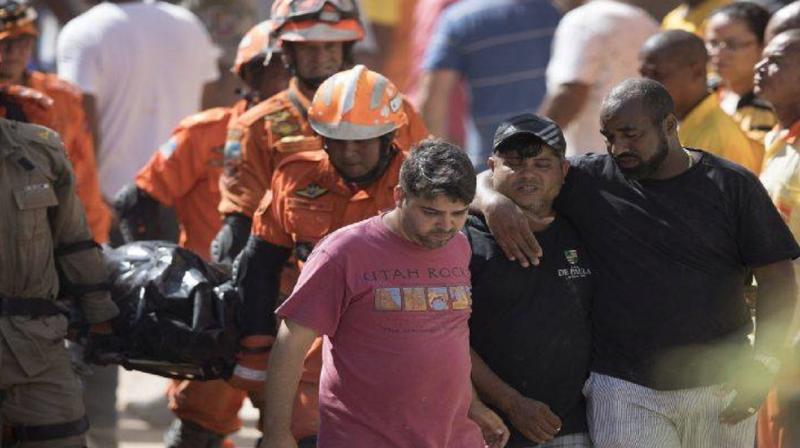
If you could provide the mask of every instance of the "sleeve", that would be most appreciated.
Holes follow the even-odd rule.
[[[434,32],[424,56],[422,66],[423,70],[429,71],[436,70],[452,70],[460,72],[464,72],[464,59],[461,50],[462,43],[457,35],[457,22],[452,19],[451,8],[444,12],[437,21]]]
[[[346,272],[336,259],[323,248],[318,247],[314,249],[308,261],[304,266],[291,296],[278,308],[277,313],[280,317],[294,321],[317,332],[318,334],[331,336],[335,335],[340,319],[346,307],[347,296],[346,291]]]
[[[165,206],[172,207],[176,201],[190,191],[201,177],[205,174],[206,163],[202,149],[195,146],[195,142],[189,129],[181,127],[175,130],[170,138],[160,146],[148,162],[138,173],[136,179],[136,185]]]
[[[748,175],[746,189],[735,210],[738,219],[737,226],[737,239],[740,255],[744,264],[749,267],[758,267],[785,260],[792,260],[800,257],[800,248],[788,227],[781,218],[780,214],[770,199],[766,190],[755,176]]]
[[[291,249],[295,244],[290,234],[285,231],[285,227],[282,224],[282,219],[284,215],[283,206],[283,197],[280,193],[283,189],[277,182],[273,182],[272,189],[266,192],[260,204],[253,217],[252,231],[252,235],[257,237],[271,244]]]
[[[562,19],[557,28],[554,37],[551,58],[548,64],[546,76],[548,89],[553,89],[559,85],[576,82],[592,84],[601,69],[601,63],[604,53],[602,37],[590,25],[592,19],[586,17],[582,10],[573,10]]]
[[[102,244],[108,242],[112,218],[111,212],[103,199],[99,184],[98,171],[95,156],[93,139],[89,131],[84,112],[80,103],[76,99],[75,106],[70,109],[71,113],[68,124],[68,131],[64,134],[66,150],[72,163],[77,184],[77,193],[85,209],[88,223],[95,241]]]
[[[108,273],[99,248],[92,242],[83,209],[75,193],[74,177],[69,165],[61,152],[57,152],[54,158],[55,171],[57,178],[54,185],[59,205],[53,209],[50,216],[57,264],[67,284],[72,285],[74,295],[78,297],[87,320],[91,323],[103,322],[112,318],[119,312],[116,306],[111,300],[109,291],[105,286],[108,280]]]
[[[88,31],[78,29],[79,23],[72,21],[59,34],[57,42],[57,64],[59,77],[78,86],[86,94],[96,95],[102,88],[102,59],[99,46],[94,43],[92,35]]]
[[[220,190],[222,198],[219,209],[222,214],[240,213],[247,216],[252,217],[267,189],[273,173],[273,166],[271,150],[272,135],[266,128],[264,120],[258,120],[255,124],[248,126],[236,123],[228,133],[228,139],[225,146],[225,161],[226,169],[220,179]]]

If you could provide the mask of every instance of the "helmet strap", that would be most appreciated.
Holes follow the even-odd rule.
[[[333,165],[339,175],[346,183],[358,185],[360,187],[365,187],[370,185],[382,177],[388,168],[391,162],[396,155],[398,151],[393,145],[394,132],[380,136],[380,153],[378,161],[375,167],[367,173],[363,175],[355,177],[351,177],[346,175]]]

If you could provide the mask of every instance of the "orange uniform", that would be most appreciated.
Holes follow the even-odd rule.
[[[213,108],[191,116],[181,121],[168,141],[161,146],[136,176],[136,186],[164,205],[175,208],[181,229],[179,244],[193,251],[205,259],[209,259],[209,248],[211,241],[221,227],[222,222],[216,207],[220,200],[219,179],[223,170],[223,150],[229,124],[243,113],[247,105],[244,99],[231,108]]]
[[[100,243],[107,242],[113,215],[101,196],[93,140],[82,104],[82,94],[76,87],[52,74],[33,71],[26,73],[24,82],[26,86],[41,92],[52,98],[55,120],[51,127],[60,134],[75,173],[77,194],[86,211],[87,222],[95,240]]]
[[[296,79],[292,79],[289,88],[254,107],[240,117],[229,129],[225,150],[226,170],[220,181],[222,197],[219,210],[222,214],[240,213],[251,217],[270,184],[275,166],[288,156],[298,152],[322,149],[321,144],[308,123],[306,115],[310,102],[298,88]],[[404,100],[403,105],[409,124],[397,130],[395,141],[401,150],[408,151],[412,145],[430,135],[423,121],[408,102]]]
[[[399,169],[405,157],[399,150],[382,176],[372,184],[363,189],[346,184],[331,163],[323,150],[295,154],[284,159],[276,168],[271,186],[272,194],[265,196],[254,216],[252,234],[271,244],[293,249],[300,245],[306,245],[310,248],[326,235],[344,226],[369,218],[394,207],[393,191],[399,180]],[[312,346],[307,356],[295,404],[291,430],[297,439],[316,434],[318,425],[318,386],[321,369],[321,343],[318,339]]]
[[[237,118],[247,107],[247,102],[243,99],[230,108],[213,108],[185,118],[174,131],[171,137],[153,156],[137,175],[136,186],[164,205],[175,208],[181,228],[179,244],[208,259],[210,242],[219,230],[222,222],[216,208],[220,198],[218,184],[223,168],[223,151],[229,123]],[[170,408],[179,418],[197,423],[218,434],[230,434],[241,428],[242,424],[237,414],[247,394],[232,387],[224,380],[201,382],[183,380],[171,382],[167,392]]]

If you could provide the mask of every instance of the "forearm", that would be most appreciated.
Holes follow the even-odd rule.
[[[493,196],[498,194],[494,188],[491,173],[488,169],[478,174],[477,179],[477,184],[476,193],[472,203],[470,205],[470,212],[480,214],[484,214]]]
[[[791,261],[782,261],[765,267],[753,269],[758,283],[758,295],[756,303],[756,316],[757,328],[755,342],[755,350],[757,354],[773,356],[781,351],[786,345],[789,328],[793,317],[796,304],[797,290],[795,279],[794,268]]]
[[[435,70],[424,75],[421,84],[421,91],[420,112],[425,123],[430,133],[438,138],[450,139],[448,128],[448,108],[451,94],[454,87],[458,81],[459,76],[456,72],[443,70]]]
[[[275,345],[270,353],[270,364],[265,389],[266,404],[264,412],[264,433],[268,439],[272,437],[278,438],[290,432],[294,401],[301,374],[305,356],[312,342],[317,336],[315,332],[291,321],[284,321],[280,327]]]
[[[284,264],[291,254],[291,249],[271,244],[255,236],[250,236],[240,258],[236,273],[236,285],[242,300],[242,310],[240,318],[242,332],[245,336],[254,335],[275,335],[276,331],[275,317],[274,312],[277,305],[280,283],[280,275]]]
[[[570,83],[558,86],[555,92],[546,96],[539,111],[539,114],[550,118],[558,124],[563,129],[567,127],[578,115],[584,107],[587,101],[589,88],[587,85],[578,83]]]
[[[474,350],[471,350],[472,370],[471,376],[475,390],[483,401],[508,414],[511,402],[520,395],[517,391],[506,383],[498,376],[494,373],[491,369]]]

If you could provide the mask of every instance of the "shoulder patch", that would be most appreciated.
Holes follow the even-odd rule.
[[[165,158],[169,159],[177,148],[177,141],[175,137],[171,137],[171,138],[161,145],[158,149],[159,153]]]
[[[285,93],[281,92],[268,99],[257,104],[249,109],[240,116],[238,121],[245,126],[248,127],[259,121],[259,120],[266,119],[266,117],[282,111],[287,111],[290,106],[289,100],[285,98]]]
[[[302,189],[294,191],[295,195],[309,199],[316,199],[328,193],[330,191],[315,183],[312,183]]]

